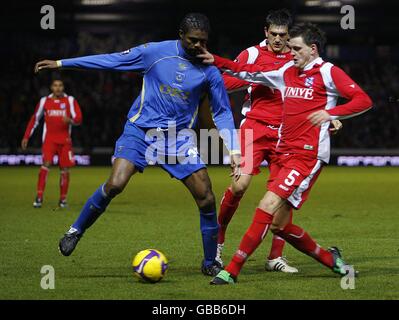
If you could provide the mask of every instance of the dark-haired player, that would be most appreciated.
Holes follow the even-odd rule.
[[[179,33],[180,39],[176,40],[145,44],[120,53],[106,54],[54,61],[44,60],[35,65],[36,72],[42,69],[65,67],[120,70],[141,72],[143,76],[142,90],[130,109],[124,131],[116,143],[114,155],[116,159],[109,178],[88,200],[77,219],[59,243],[60,252],[66,256],[71,254],[84,233],[105,210],[112,199],[124,189],[131,177],[137,172],[142,172],[149,163],[146,152],[150,150],[154,142],[165,142],[167,148],[163,151],[165,158],[191,158],[187,163],[172,163],[159,161],[158,164],[172,176],[182,181],[194,197],[200,212],[200,227],[203,241],[204,257],[201,270],[204,274],[215,276],[221,269],[215,260],[218,228],[214,195],[206,168],[196,151],[196,145],[194,137],[187,136],[188,132],[184,129],[192,128],[196,121],[200,98],[205,93],[209,93],[215,123],[219,130],[227,132],[223,137],[231,154],[233,175],[238,179],[240,175],[240,151],[228,98],[221,75],[216,67],[204,65],[196,56],[202,47],[206,46],[210,27],[207,17],[201,14],[193,13],[186,15],[181,23]],[[187,139],[181,142],[168,135],[168,131],[185,132]],[[159,138],[146,135],[152,129],[165,134]],[[172,138],[171,144],[167,138]]]
[[[241,140],[241,150],[243,163],[241,169],[242,177],[238,180],[233,179],[231,184],[225,191],[222,199],[218,216],[219,225],[217,261],[222,264],[221,254],[224,246],[226,229],[236,211],[243,196],[250,184],[253,175],[259,174],[261,163],[266,159],[271,169],[270,164],[276,160],[276,146],[278,139],[278,130],[281,123],[282,113],[282,99],[280,91],[260,84],[249,83],[225,73],[223,77],[227,91],[233,91],[247,89],[247,93],[242,112],[246,116],[240,126]],[[261,66],[282,65],[292,59],[287,43],[288,39],[288,30],[292,23],[291,13],[284,9],[268,12],[264,29],[266,39],[257,45],[248,48],[240,53],[235,61],[242,63],[255,64]],[[272,241],[272,246],[265,265],[267,271],[279,271],[289,273],[297,273],[297,269],[288,265],[287,260],[282,257],[285,240],[275,235]],[[252,130],[253,141],[245,138],[247,130]]]
[[[208,51],[199,56],[207,63],[213,63],[220,68],[226,70],[242,79],[276,88],[283,92],[283,111],[281,135],[277,145],[278,161],[271,165],[276,166],[267,191],[257,208],[252,223],[243,238],[238,249],[226,269],[221,271],[210,283],[215,285],[234,283],[244,263],[262,241],[269,229],[299,250],[310,256],[340,275],[347,275],[349,266],[343,260],[339,250],[335,247],[325,250],[316,243],[305,230],[290,222],[290,208],[299,209],[307,198],[323,166],[329,161],[330,151],[329,125],[332,120],[352,117],[363,113],[371,108],[372,102],[366,93],[341,69],[323,60],[319,55],[325,43],[325,34],[315,25],[306,23],[294,26],[290,31],[289,45],[293,59],[276,70],[256,65],[242,64],[212,55]],[[339,96],[346,98],[348,102],[336,107],[336,101]]]
[[[75,162],[72,148],[71,133],[71,127],[80,125],[82,121],[81,111],[77,100],[72,96],[65,94],[63,81],[59,79],[54,79],[51,84],[51,95],[42,97],[37,105],[33,114],[28,124],[23,138],[21,144],[23,151],[27,148],[29,139],[38,125],[44,115],[43,139],[42,149],[43,163],[40,169],[37,186],[37,194],[33,206],[36,208],[41,208],[43,200],[43,195],[50,166],[53,162],[54,155],[58,155],[58,162],[60,169],[60,193],[59,206],[63,208],[67,206],[66,200],[69,183],[69,168],[75,165]]]

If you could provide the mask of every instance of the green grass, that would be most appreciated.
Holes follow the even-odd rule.
[[[208,284],[210,279],[203,276],[199,270],[202,254],[198,212],[190,195],[183,185],[158,168],[150,168],[134,177],[123,194],[113,201],[108,210],[85,235],[73,255],[66,258],[57,251],[58,240],[75,218],[87,198],[108,176],[109,168],[77,168],[73,170],[69,198],[70,208],[66,210],[55,210],[58,198],[58,171],[55,167],[50,172],[43,209],[32,209],[38,168],[0,168],[0,299],[399,299],[399,233],[398,202],[399,168],[331,168],[324,170],[312,192],[309,200],[294,216],[294,221],[303,227],[324,247],[336,245],[343,249],[343,255],[361,271],[354,290],[343,290],[340,286],[340,278],[318,263],[287,245],[284,251],[291,263],[300,269],[300,274],[292,275],[263,272],[265,259],[270,247],[270,235],[247,262],[239,278],[239,283],[233,286],[212,287]],[[255,178],[228,230],[224,257],[226,261],[231,257],[250,222],[257,203],[265,191],[265,173]],[[156,248],[164,252],[171,262],[167,277],[158,284],[142,284],[133,277],[130,266],[133,255],[144,248]],[[218,203],[229,181],[227,168],[210,168],[209,171]],[[52,265],[55,269],[55,290],[43,290],[40,286],[42,265]]]

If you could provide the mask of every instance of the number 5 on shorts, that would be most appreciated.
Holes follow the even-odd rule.
[[[295,170],[292,170],[288,175],[286,179],[285,178],[284,183],[288,186],[292,186],[294,184],[296,177],[300,176],[300,173]]]

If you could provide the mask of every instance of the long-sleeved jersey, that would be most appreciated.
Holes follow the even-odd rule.
[[[248,118],[264,122],[264,123],[278,127],[281,123],[282,115],[282,97],[280,91],[260,84],[249,83],[225,73],[223,76],[225,86],[228,91],[233,91],[247,86],[247,95],[242,110],[243,115]],[[266,39],[258,45],[250,47],[240,53],[235,61],[240,63],[251,64],[256,64],[260,66],[271,66],[282,65],[291,60],[292,58],[290,52],[276,54],[268,49]]]
[[[306,154],[328,163],[330,155],[329,121],[324,123],[319,127],[314,125],[306,118],[312,113],[319,110],[326,110],[330,115],[331,120],[336,119],[343,119],[355,116],[364,112],[371,108],[372,102],[368,96],[343,70],[324,60],[320,57],[312,61],[301,70],[295,66],[292,60],[276,70],[271,67],[267,69],[261,66],[237,63],[214,55],[215,59],[214,63],[218,68],[227,69],[232,74],[244,80],[263,84],[280,90],[283,94],[283,112],[282,125],[280,129],[280,139],[276,150],[282,153],[297,153]],[[339,95],[349,100],[346,104],[336,106],[336,102]]]
[[[63,120],[64,116],[71,118],[73,122],[73,125],[79,125],[82,121],[82,116],[79,104],[73,96],[69,96],[65,94],[61,97],[57,98],[50,94],[51,95],[42,97],[36,106],[35,111],[30,120],[25,131],[24,138],[28,140],[39,124],[40,121],[44,114],[44,122],[42,139],[43,141],[50,140],[57,143],[63,144],[70,141],[71,128],[72,124],[65,123]]]
[[[227,94],[220,73],[216,67],[205,65],[189,56],[184,50],[179,40],[147,43],[119,53],[104,54],[60,60],[62,67],[75,67],[91,69],[107,69],[123,71],[134,71],[142,73],[143,77],[142,90],[134,102],[128,114],[128,122],[124,129],[129,130],[129,125],[134,124],[142,128],[167,128],[173,122],[177,130],[193,127],[196,122],[200,100],[204,93],[209,94],[214,122],[219,130],[227,129],[230,134],[230,139],[226,139],[227,135],[221,134],[225,141],[227,148],[231,151],[238,151],[239,147],[235,131],[234,123]]]

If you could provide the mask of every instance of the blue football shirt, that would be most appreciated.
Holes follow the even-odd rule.
[[[123,71],[133,71],[140,72],[143,76],[142,90],[133,103],[128,114],[128,119],[125,131],[131,123],[143,128],[167,128],[171,122],[175,124],[177,130],[194,127],[196,121],[201,97],[206,93],[209,95],[213,119],[218,130],[226,133],[221,135],[229,151],[233,152],[240,151],[228,96],[220,73],[216,67],[205,65],[185,52],[179,39],[167,41],[147,43],[130,49],[123,52],[95,55],[61,60],[61,67],[74,67],[90,69],[107,69]]]

